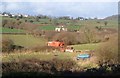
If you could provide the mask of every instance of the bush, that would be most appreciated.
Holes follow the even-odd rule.
[[[96,54],[97,57],[100,62],[106,62],[113,63],[113,64],[118,62],[118,39],[117,35],[113,35],[115,36],[111,36],[109,41],[101,44],[98,49],[97,49],[95,54]]]
[[[12,50],[13,50],[12,47],[14,43],[13,42],[11,39],[4,38],[3,40],[2,38],[2,52],[8,52]]]
[[[86,26],[80,29],[80,31],[84,33],[82,33],[84,36],[85,42],[88,43],[94,43],[96,40],[96,32],[95,28]]]
[[[76,67],[76,63],[73,61],[69,59],[64,60],[58,59],[54,59],[52,60],[51,60],[53,64],[57,71],[64,71],[68,70],[69,71],[74,68],[75,65]]]
[[[24,48],[23,46],[15,45],[14,46],[14,42],[10,39],[6,38],[3,38],[2,41],[2,52],[8,52],[6,53],[14,52],[14,50],[20,50]]]
[[[48,41],[52,40],[53,36],[54,36],[58,33],[54,31],[46,31],[44,34],[46,39],[47,37]]]
[[[2,65],[3,73],[12,72],[41,72],[52,73],[56,74],[60,71],[67,71],[65,70],[71,71],[72,67],[73,69],[75,65],[76,67],[76,63],[74,61],[65,59],[63,60],[58,59],[54,59],[46,61],[42,61],[37,59],[28,59],[26,60],[17,62],[13,61],[15,62],[6,62],[2,63]]]
[[[75,33],[71,32],[63,32],[56,34],[53,38],[53,40],[57,40],[65,42],[65,44],[70,45],[77,44],[77,38],[76,40],[77,35]]]

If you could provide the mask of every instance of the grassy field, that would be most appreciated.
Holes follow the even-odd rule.
[[[101,26],[102,28],[117,28],[118,27],[118,21],[115,21],[115,20],[82,20],[75,23],[75,25],[68,25],[68,26],[66,26],[68,29],[77,30],[80,29],[82,26],[91,26],[91,27]],[[43,30],[54,30],[55,29],[55,26],[41,26],[39,28]],[[71,23],[70,20],[65,20],[65,21],[62,20],[58,20],[59,23],[61,21],[61,22],[65,22],[65,23],[70,22]],[[105,26],[104,22],[107,21],[108,22],[107,25]],[[37,22],[39,24],[39,22]],[[97,22],[99,22],[98,24]],[[76,25],[76,26],[75,25]]]
[[[80,50],[94,50],[102,43],[97,43],[93,44],[85,44],[77,45],[73,45],[71,46],[75,48],[73,49]]]
[[[0,32],[5,33],[24,33],[26,31],[19,29],[12,29],[1,27],[0,28]]]
[[[12,40],[13,40],[14,44],[19,45],[26,47],[30,47],[38,45],[46,45],[47,40],[41,37],[37,38],[31,35],[9,35],[5,34],[4,33],[3,38],[8,38]]]
[[[6,53],[2,54],[2,57],[1,56],[0,58],[2,58],[2,63],[3,62],[9,62],[18,61],[16,62],[23,61],[29,59],[35,59],[47,61],[57,58],[55,59],[67,60],[65,59],[70,59],[76,62],[78,66],[86,68],[89,68],[98,67],[97,63],[96,65],[96,57],[95,56],[90,58],[91,59],[81,60],[83,59],[79,60],[76,60],[77,55],[81,53],[75,53],[77,52],[73,53],[65,52],[64,53],[60,52],[49,53],[45,52],[21,52],[23,53],[15,52],[17,53],[12,53],[8,54]]]
[[[89,26],[93,27],[100,26],[103,28],[117,28],[118,26],[118,21],[116,20],[99,20],[101,19],[97,20],[99,19],[89,20],[78,20],[72,21],[74,20],[68,20],[58,19],[57,18],[56,23],[62,23],[67,25],[65,26],[69,29],[74,29],[74,30],[78,29],[76,30],[80,29],[81,26]],[[39,21],[35,21],[37,20],[34,18],[23,18],[19,20],[23,22],[21,23],[24,23],[26,19],[29,23],[30,20],[33,20],[33,23],[38,25],[41,24],[49,24],[45,26],[40,26],[37,28],[44,30],[54,30],[55,28],[55,26],[53,26],[54,20],[50,21],[50,19],[39,19]],[[12,29],[9,30],[7,29],[3,29],[3,32],[9,32],[7,31],[15,32],[13,31],[17,32],[18,31],[14,29],[10,30]],[[8,20],[16,21],[16,19],[15,18],[11,18],[5,17],[1,19],[3,19],[3,20],[7,19]],[[107,25],[105,27],[105,21],[107,21]],[[20,31],[21,33],[21,30]]]
[[[65,59],[72,59],[78,55],[80,53],[72,53],[64,52],[66,53],[58,52],[53,53],[39,52],[25,52],[21,53],[17,52],[19,53],[15,53],[5,54],[5,52],[2,56],[3,63],[4,62],[18,61],[16,60],[20,61],[18,60],[32,59],[37,58],[35,59],[45,60],[49,60],[54,58]],[[56,55],[58,56],[55,56]]]
[[[9,35],[5,34],[4,33],[3,38],[8,38],[12,40],[13,40],[13,41],[16,45],[20,45],[26,47],[31,47],[37,45],[46,45],[47,40],[41,37],[37,38],[32,36],[33,35]],[[98,46],[98,45],[102,43],[96,43],[94,44],[86,44],[74,45],[70,45],[73,47],[77,50],[95,50]]]

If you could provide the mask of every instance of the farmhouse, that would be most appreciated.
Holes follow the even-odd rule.
[[[10,15],[7,14],[2,15],[8,17]]]
[[[25,15],[27,14],[23,15],[23,17],[28,17],[30,15]]]
[[[10,16],[14,17],[17,15],[13,14]]]
[[[61,27],[57,27],[56,26],[55,31],[59,32],[63,31],[67,31],[67,28],[66,28],[62,26]]]
[[[67,31],[67,29],[64,24],[59,24],[55,29],[55,31],[59,32],[63,31]]]

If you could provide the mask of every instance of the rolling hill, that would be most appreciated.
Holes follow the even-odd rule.
[[[118,15],[111,15],[113,16],[109,16],[103,19],[107,20],[118,20]]]

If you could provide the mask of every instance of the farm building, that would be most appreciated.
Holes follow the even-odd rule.
[[[59,32],[63,31],[67,31],[67,28],[62,25],[63,26],[59,26],[55,28],[55,31]]]

